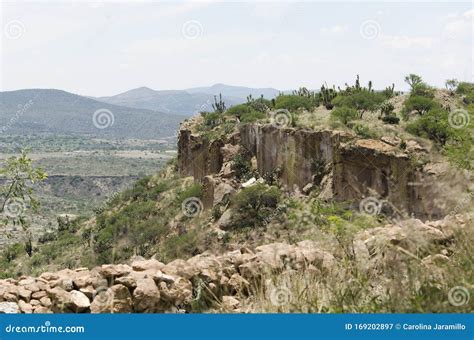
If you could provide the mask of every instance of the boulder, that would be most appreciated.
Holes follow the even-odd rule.
[[[13,302],[0,302],[0,314],[16,314],[20,313],[20,309],[17,303]]]
[[[222,303],[221,305],[223,310],[226,311],[232,311],[236,309],[240,306],[240,301],[234,297],[232,296],[223,296],[222,299]]]
[[[141,313],[151,313],[156,312],[159,304],[160,298],[160,293],[153,279],[151,278],[146,278],[137,281],[136,287],[133,293],[133,300],[134,312]]]
[[[132,297],[127,287],[121,284],[116,284],[106,290],[100,290],[95,297],[91,304],[90,309],[92,313],[131,313],[133,309]]]
[[[88,310],[90,306],[90,302],[87,296],[83,293],[79,291],[75,290],[70,292],[71,303],[71,307],[72,309],[75,313],[79,313],[84,312]]]
[[[225,230],[229,230],[232,226],[233,221],[232,219],[233,215],[233,211],[231,209],[227,209],[221,216],[217,222],[217,225],[220,229]]]
[[[132,269],[135,271],[157,270],[160,270],[166,265],[155,259],[150,259],[148,260],[140,260],[132,262]]]
[[[33,306],[30,304],[22,300],[21,299],[18,303],[19,308],[22,313],[29,314],[33,313]]]
[[[27,302],[29,302],[31,297],[32,292],[22,287],[19,287],[18,292],[19,298]]]
[[[112,278],[128,275],[132,270],[133,269],[129,266],[124,264],[105,264],[107,265],[102,265],[100,269],[100,274],[104,277],[108,279],[114,279]]]

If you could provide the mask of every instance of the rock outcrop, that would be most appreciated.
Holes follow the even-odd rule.
[[[298,128],[282,128],[268,124],[242,124],[239,128],[239,132],[227,137],[225,141],[218,138],[210,142],[201,135],[191,133],[192,121],[188,121],[180,129],[178,148],[178,165],[181,174],[194,177],[196,181],[202,181],[205,187],[204,204],[206,208],[212,207],[225,191],[229,192],[240,187],[240,183],[235,183],[231,168],[233,157],[238,154],[246,154],[256,161],[256,169],[261,176],[277,171],[279,180],[288,191],[310,192],[315,186],[319,186],[323,198],[351,202],[356,206],[364,197],[374,197],[390,205],[389,209],[401,213],[406,217],[411,216],[427,219],[440,218],[448,214],[455,204],[451,192],[439,189],[440,173],[430,171],[431,163],[422,168],[414,165],[413,158],[427,153],[415,140],[407,140],[405,150],[400,147],[400,140],[386,136],[380,140],[358,139],[352,134],[339,131],[325,130],[317,131]],[[461,179],[456,182],[451,177],[449,187],[460,186],[466,181]]]

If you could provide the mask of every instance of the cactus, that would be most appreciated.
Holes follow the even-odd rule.
[[[333,107],[332,101],[337,95],[337,90],[336,92],[334,85],[333,88],[329,88],[327,84],[326,83],[321,86],[320,95],[320,99],[325,107],[330,111]]]
[[[212,104],[212,106],[214,110],[214,112],[219,113],[221,114],[225,112],[226,108],[225,102],[222,100],[222,96],[223,95],[219,94],[219,101],[217,101],[217,97],[215,95],[214,98],[214,104]]]

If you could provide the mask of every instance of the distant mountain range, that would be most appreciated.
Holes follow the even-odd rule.
[[[158,91],[144,87],[134,89],[111,97],[86,97],[55,89],[34,89],[0,92],[0,134],[8,135],[17,134],[72,134],[87,135],[108,138],[127,138],[158,139],[174,136],[182,120],[202,111],[211,111],[214,100],[214,95],[221,93],[228,107],[246,101],[246,97],[250,94],[254,97],[258,97],[262,94],[267,98],[271,98],[277,95],[280,91],[270,88],[249,88],[217,84],[210,87],[203,87],[184,90],[170,90]]]
[[[222,95],[227,106],[238,104],[246,101],[247,96],[251,94],[254,97],[259,97],[263,94],[267,98],[274,98],[280,91],[272,88],[252,88],[217,84],[209,87],[204,87],[192,88],[184,90],[163,90],[159,91],[144,87],[131,90],[123,93],[108,97],[98,97],[93,99],[111,104],[137,108],[154,110],[176,114],[191,115],[200,111],[210,111],[214,102],[214,96]]]
[[[179,123],[187,117],[155,111],[108,104],[60,90],[32,89],[4,92],[0,92],[0,134],[75,134],[90,135],[99,137],[132,138],[157,139],[174,135]]]

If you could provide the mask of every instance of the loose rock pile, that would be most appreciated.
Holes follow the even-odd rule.
[[[295,245],[277,243],[258,247],[255,253],[247,249],[236,250],[218,257],[204,253],[191,258],[186,261],[180,259],[164,264],[154,259],[147,260],[140,258],[135,260],[130,264],[111,264],[91,269],[81,268],[73,270],[67,269],[54,273],[46,272],[36,278],[22,276],[18,280],[12,279],[0,280],[0,313],[132,313],[186,312],[194,300],[207,294],[220,301],[223,307],[237,308],[239,304],[237,299],[231,296],[248,292],[251,283],[258,279],[267,271],[284,269],[290,267],[295,269],[305,267],[320,271],[329,270],[334,262],[334,257],[329,253],[319,250],[308,240]]]
[[[36,278],[23,276],[18,279],[0,280],[0,313],[143,313],[188,312],[196,302],[213,301],[206,307],[226,311],[240,311],[240,298],[249,294],[253,285],[264,280],[267,274],[306,270],[320,277],[337,274],[340,263],[334,255],[318,248],[315,242],[307,240],[294,245],[275,243],[261,246],[252,251],[246,248],[232,251],[220,256],[204,253],[186,260],[178,259],[166,264],[154,259],[135,258],[130,264],[109,264],[91,269],[81,268],[73,270],[67,269],[54,273],[46,272]],[[380,262],[391,252],[400,252],[414,256],[423,256],[420,260],[428,266],[434,266],[440,261],[449,261],[449,254],[445,248],[454,237],[456,230],[473,227],[473,215],[456,215],[437,221],[424,223],[418,220],[409,220],[399,224],[392,224],[358,233],[354,240],[354,254],[361,269],[378,268]]]

